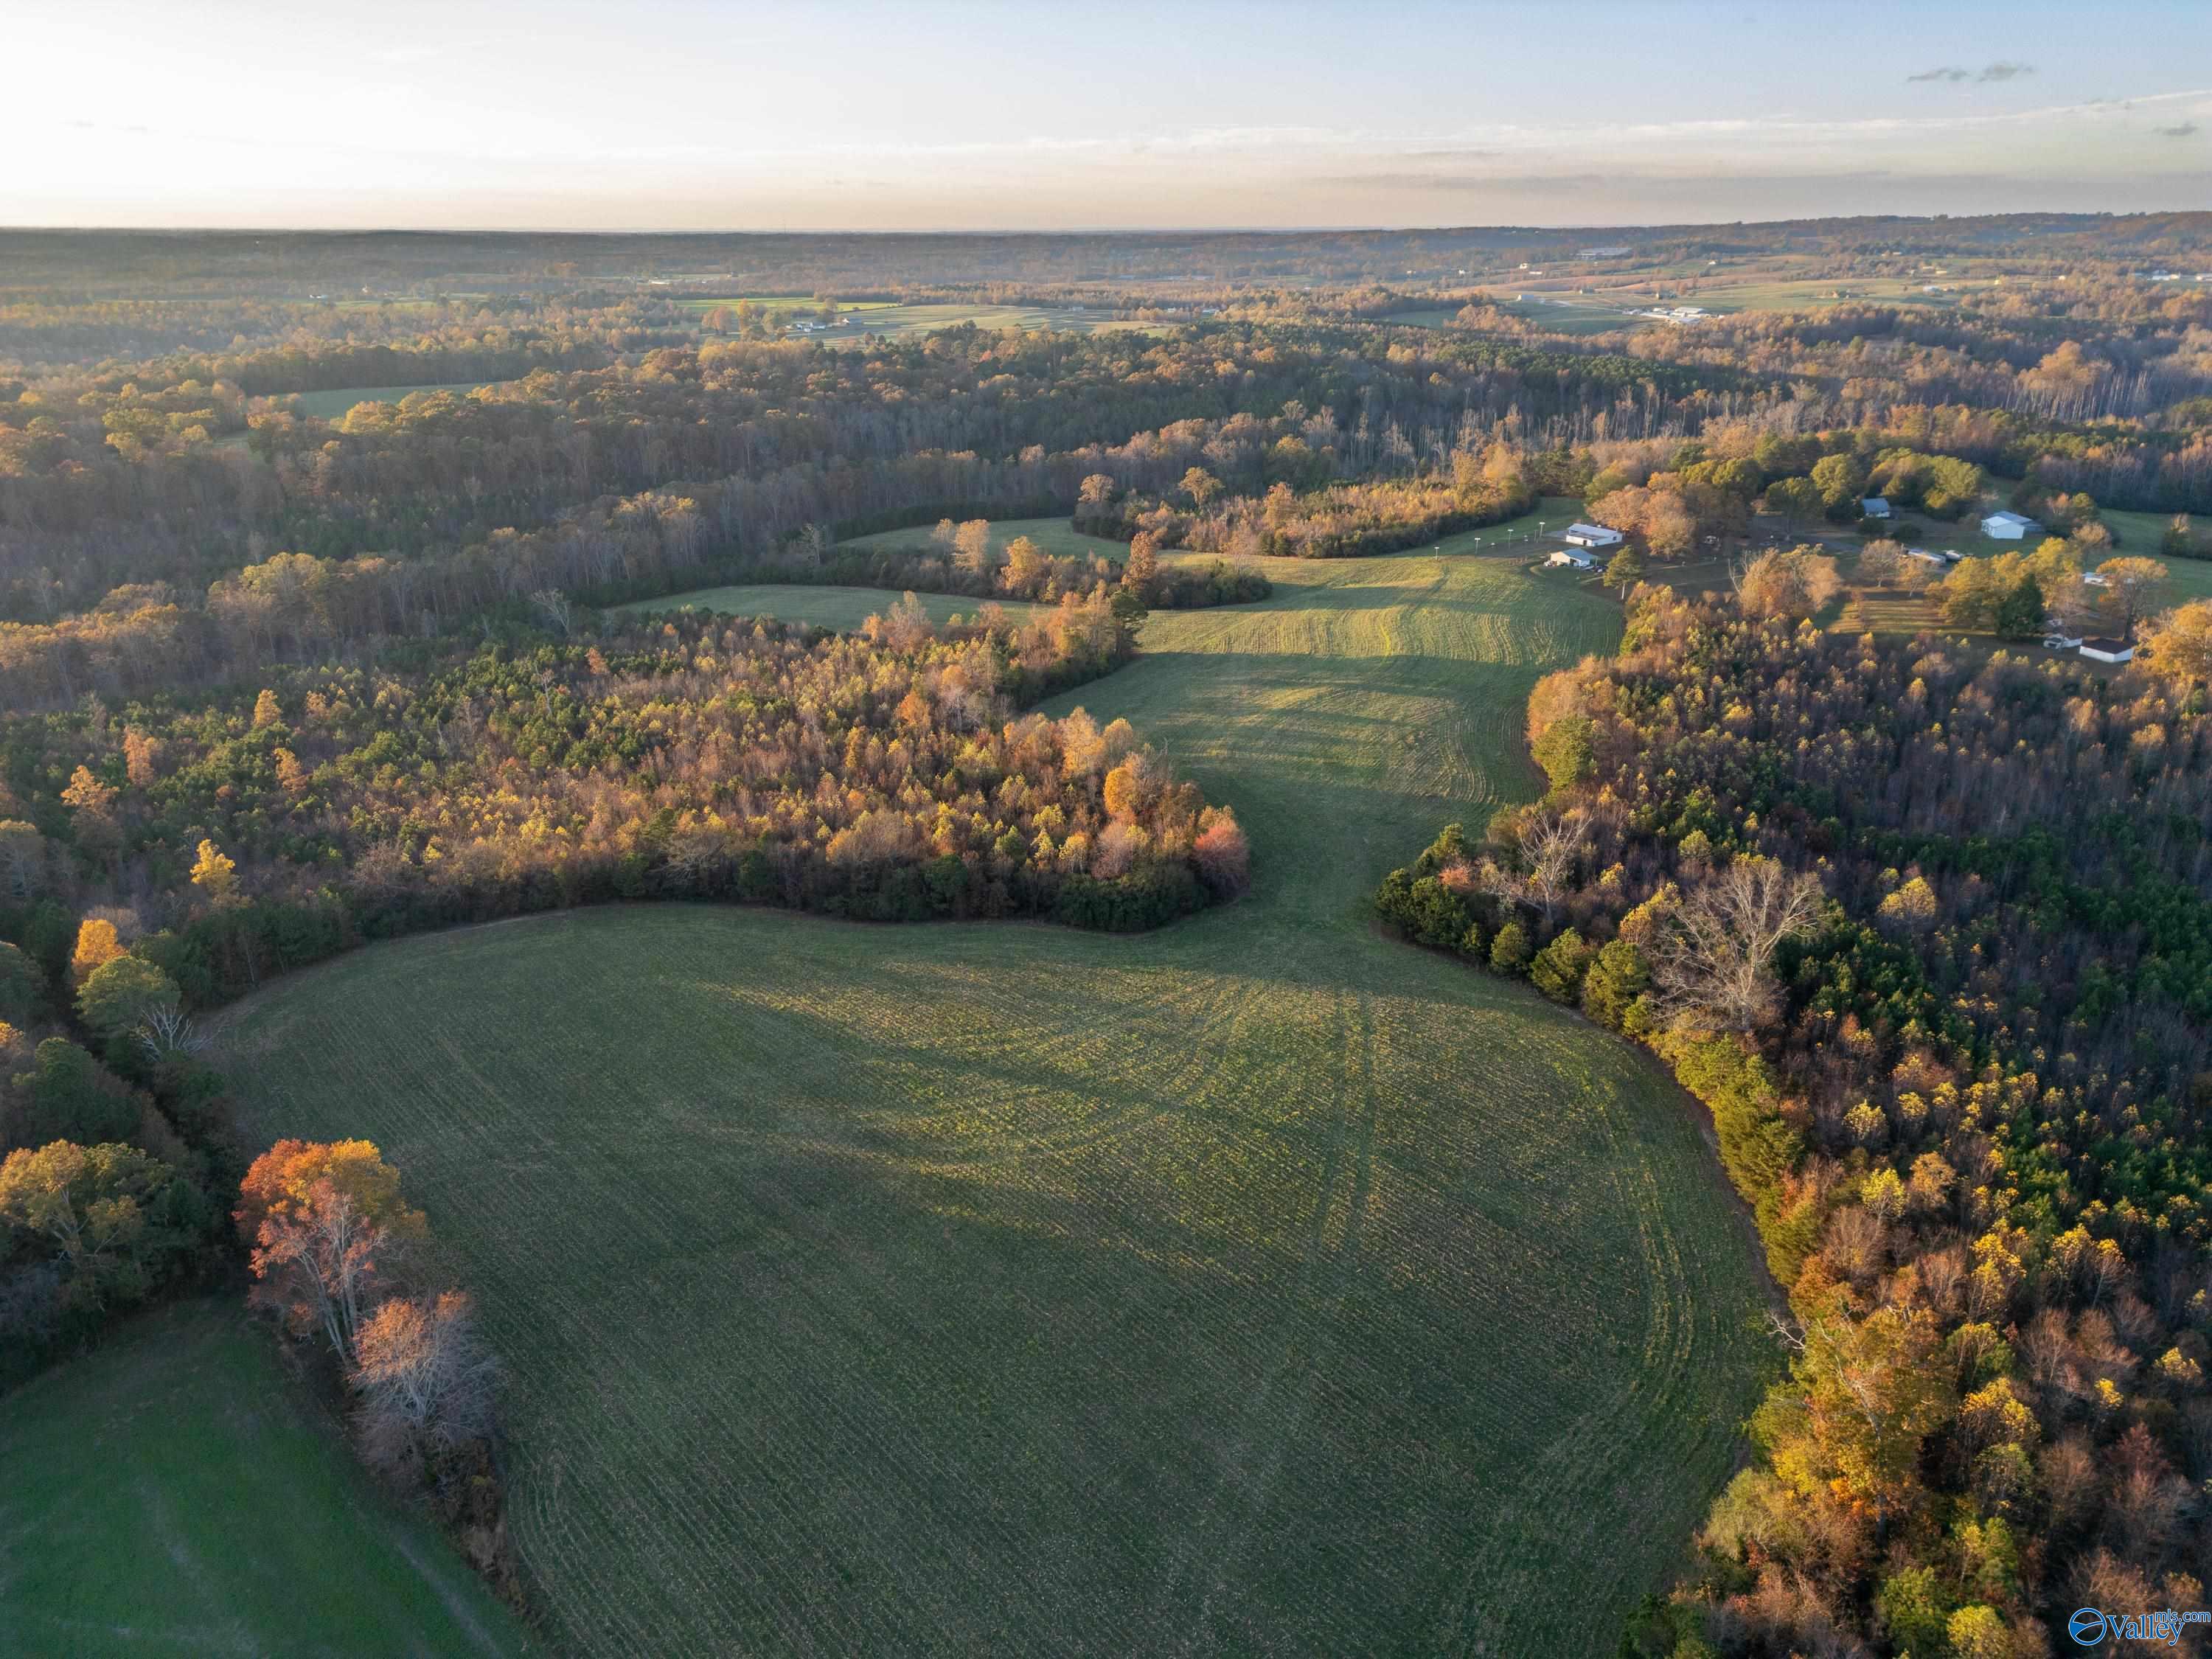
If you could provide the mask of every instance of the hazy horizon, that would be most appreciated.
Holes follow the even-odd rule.
[[[16,22],[17,61],[39,67],[17,106],[46,152],[0,187],[0,223],[67,228],[893,232],[1275,230],[1507,224],[1557,228],[1856,216],[2212,210],[2212,9],[2148,0],[2087,12],[2051,4],[1863,5],[1849,18],[1743,1],[1399,6],[1389,15],[1307,4],[1128,5],[1106,26],[994,3],[819,8],[650,0],[629,8],[396,5],[300,14],[265,4],[93,3]]]

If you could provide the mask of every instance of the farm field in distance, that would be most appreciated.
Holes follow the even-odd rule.
[[[673,905],[580,911],[378,945],[270,985],[229,1022],[228,1056],[252,1136],[367,1134],[386,1148],[477,1292],[510,1373],[516,1534],[558,1644],[581,1651],[972,1651],[1020,1646],[1046,1631],[1054,1650],[1585,1652],[1665,1571],[1731,1465],[1759,1358],[1742,1333],[1762,1298],[1751,1234],[1700,1134],[1700,1115],[1647,1057],[1528,993],[1382,937],[1366,913],[1373,882],[1452,817],[1474,823],[1536,788],[1518,733],[1533,679],[1618,639],[1619,608],[1498,557],[1265,562],[1277,591],[1261,605],[1152,616],[1138,663],[1047,706],[1127,718],[1244,822],[1255,851],[1255,891],[1237,904],[1132,939],[1008,924],[866,927],[772,911]]]
[[[883,589],[804,585],[741,585],[696,589],[659,599],[629,603],[614,609],[628,614],[665,613],[690,605],[730,614],[772,617],[843,632],[858,629],[870,614],[884,611],[900,600],[900,594]],[[956,614],[972,618],[984,604],[993,602],[962,595],[926,593],[916,595],[933,623],[941,624]],[[998,600],[1011,617],[1025,617],[1046,608],[1024,601]]]
[[[335,1425],[312,1417],[302,1385],[283,1376],[274,1338],[234,1301],[182,1303],[139,1317],[89,1355],[55,1368],[9,1394],[0,1431],[0,1650],[54,1658],[263,1652],[507,1655],[536,1650],[517,1622],[430,1525],[403,1514],[360,1472]]]
[[[1051,556],[1087,558],[1097,556],[1121,564],[1127,558],[1127,543],[1079,532],[1066,517],[992,520],[990,541],[994,552],[1002,553],[1012,540],[1026,535]],[[840,547],[877,548],[912,548],[930,546],[933,526],[923,525],[841,538]]]

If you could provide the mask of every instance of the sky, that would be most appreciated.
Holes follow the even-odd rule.
[[[1319,5],[1289,0],[921,4],[327,0],[308,6],[252,0],[0,0],[18,163],[0,173],[0,224],[586,229],[1025,229],[1637,224],[1848,214],[2212,209],[2212,4],[2203,0],[1564,0]]]

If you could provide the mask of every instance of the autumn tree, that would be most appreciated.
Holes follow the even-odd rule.
[[[368,1223],[386,1228],[403,1241],[416,1242],[427,1236],[427,1221],[421,1212],[407,1206],[401,1194],[399,1172],[386,1162],[375,1144],[362,1139],[326,1143],[285,1138],[256,1158],[241,1182],[240,1201],[232,1216],[243,1242],[252,1245],[263,1222],[271,1215],[295,1216],[303,1213],[317,1182],[325,1182],[351,1200]]]
[[[37,1148],[12,1152],[0,1168],[0,1223],[41,1240],[64,1267],[71,1297],[90,1307],[139,1298],[184,1256],[197,1227],[196,1196],[169,1165],[135,1148],[113,1142],[87,1146],[57,1139]]]
[[[197,858],[190,873],[191,882],[210,899],[219,903],[233,896],[235,880],[235,861],[221,852],[211,840],[203,840],[199,844]]]
[[[1834,560],[1808,546],[1786,550],[1766,550],[1731,573],[1737,603],[1747,617],[1799,621],[1816,614],[1842,590]]]
[[[1158,574],[1158,538],[1149,532],[1139,531],[1131,539],[1122,578],[1124,584],[1143,591],[1149,600],[1149,586]]]
[[[1776,1473],[1785,1483],[1817,1499],[1834,1496],[1868,1510],[1879,1529],[1919,1500],[1918,1462],[1924,1441],[1947,1421],[1953,1402],[1947,1370],[1931,1362],[1942,1334],[1929,1310],[1884,1307],[1859,1320],[1835,1310],[1814,1318],[1793,1341],[1799,1390],[1795,1401],[1771,1395],[1754,1419],[1754,1431],[1768,1446]]]
[[[252,728],[258,731],[282,723],[283,716],[281,703],[273,690],[264,689],[258,695],[252,714]]]
[[[981,574],[992,569],[994,562],[990,543],[990,526],[988,520],[974,520],[959,524],[955,534],[956,565],[972,574]]]
[[[2153,672],[2182,687],[2212,685],[2212,599],[2195,599],[2158,618],[2146,632],[2136,659]]]
[[[2115,635],[2123,639],[2132,639],[2137,623],[2159,608],[2171,574],[2167,566],[2154,559],[2139,556],[2124,556],[2108,560],[2097,567],[2096,574],[2104,579],[2105,605],[2113,618]]]
[[[73,989],[81,989],[93,972],[125,954],[114,922],[100,917],[86,917],[80,924],[70,964],[70,981]]]
[[[1249,878],[1249,849],[1243,833],[1229,807],[1206,807],[1200,818],[1200,833],[1192,848],[1200,877],[1218,896],[1231,896],[1245,890]]]
[[[79,846],[91,851],[110,853],[118,848],[121,831],[113,814],[118,791],[97,779],[87,767],[81,764],[75,769],[69,784],[61,793],[62,802],[72,809],[75,836]]]
[[[258,1225],[249,1263],[257,1282],[250,1297],[255,1305],[277,1312],[295,1336],[319,1330],[342,1363],[356,1358],[358,1332],[375,1301],[380,1259],[387,1267],[398,1243],[387,1229],[371,1220],[352,1197],[326,1179],[311,1183],[303,1199],[269,1211]]]
[[[145,788],[154,783],[157,777],[161,746],[158,741],[134,726],[126,730],[124,739],[124,750],[127,780],[134,788]]]

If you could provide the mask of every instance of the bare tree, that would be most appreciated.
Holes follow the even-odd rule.
[[[177,1056],[202,1054],[212,1045],[210,1036],[198,1029],[191,1017],[173,1002],[161,1002],[148,1009],[136,1027],[136,1034],[149,1058],[158,1062]]]
[[[1772,1018],[1779,1000],[1771,963],[1782,941],[1808,931],[1820,913],[1823,895],[1817,878],[1808,873],[1794,876],[1775,860],[1742,856],[1692,890],[1654,940],[1652,972],[1659,1007],[1673,1016],[1713,1021],[1726,1030],[1748,1032]]]
[[[477,1329],[472,1299],[465,1291],[447,1291],[430,1298],[396,1297],[384,1302],[358,1333],[358,1362],[349,1379],[361,1401],[357,1419],[368,1462],[387,1473],[404,1469],[413,1460],[488,1437],[494,1427],[497,1362]]]
[[[556,589],[546,588],[533,592],[530,597],[532,605],[550,629],[565,637],[571,632],[574,618],[573,605],[566,595]]]
[[[33,897],[45,884],[46,872],[46,849],[44,837],[30,823],[14,819],[0,822],[0,879],[11,896],[20,899]]]
[[[1501,900],[1540,911],[1547,923],[1572,888],[1576,866],[1589,839],[1590,825],[1588,815],[1579,807],[1562,812],[1541,811],[1522,815],[1513,831],[1517,855],[1516,868],[1504,866],[1486,858],[1474,874],[1476,885]]]

